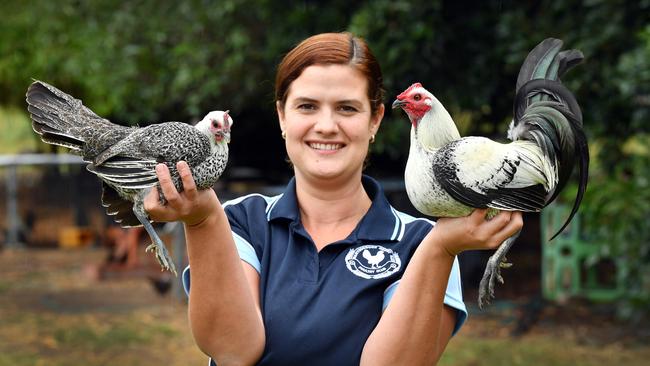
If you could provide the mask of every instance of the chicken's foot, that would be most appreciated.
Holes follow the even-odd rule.
[[[507,253],[521,233],[521,230],[520,230],[502,243],[496,251],[489,259],[484,273],[479,286],[478,304],[480,309],[483,309],[495,297],[494,292],[495,282],[498,281],[503,284],[504,282],[500,272],[501,272],[501,268],[508,268],[512,266],[512,263],[508,263],[506,257]]]
[[[136,202],[133,206],[133,212],[151,238],[153,242],[146,248],[146,252],[151,251],[155,254],[156,258],[164,270],[168,270],[177,276],[177,272],[172,258],[171,257],[164,244],[152,226],[142,204]]]

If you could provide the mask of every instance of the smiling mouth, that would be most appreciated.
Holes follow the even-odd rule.
[[[312,148],[317,150],[330,151],[338,150],[342,148],[344,146],[341,144],[334,144],[314,143],[308,143],[308,145]]]

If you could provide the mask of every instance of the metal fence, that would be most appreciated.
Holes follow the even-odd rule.
[[[0,168],[5,169],[6,201],[7,235],[5,242],[8,247],[23,247],[24,243],[19,240],[20,222],[18,196],[18,175],[17,171],[19,167],[24,166],[63,165],[76,165],[85,164],[80,156],[69,154],[21,154],[17,155],[0,155]]]

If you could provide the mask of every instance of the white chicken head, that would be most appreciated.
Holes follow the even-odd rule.
[[[394,109],[400,107],[406,112],[412,125],[413,136],[419,144],[428,149],[438,148],[451,141],[459,139],[460,135],[456,126],[452,118],[448,112],[436,97],[428,91],[419,83],[415,83],[399,95],[392,105]]]
[[[434,96],[429,92],[419,83],[413,83],[410,87],[400,94],[396,98],[392,105],[393,109],[400,107],[405,111],[414,127],[416,127],[425,114],[431,110],[432,106],[436,100]]]
[[[210,136],[214,136],[215,142],[218,143],[222,142],[229,143],[230,141],[230,136],[231,128],[234,122],[229,115],[229,111],[210,111],[203,119],[197,123],[196,128]]]

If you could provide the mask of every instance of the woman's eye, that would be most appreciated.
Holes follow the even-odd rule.
[[[346,113],[353,113],[358,111],[356,107],[351,106],[347,105],[344,105],[339,107],[339,110]]]
[[[302,103],[304,104],[299,104],[297,107],[297,109],[304,110],[314,110],[316,108],[315,105],[307,103]]]

